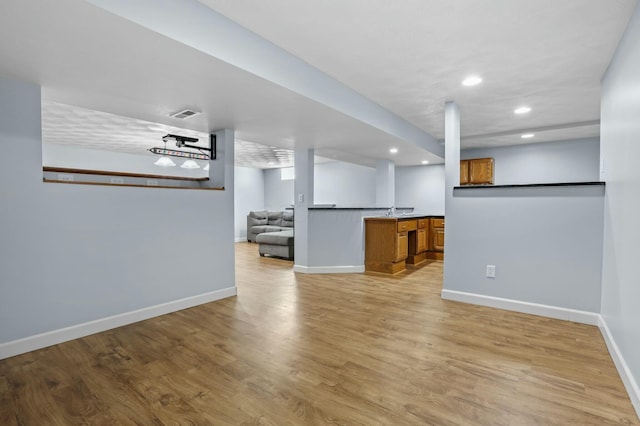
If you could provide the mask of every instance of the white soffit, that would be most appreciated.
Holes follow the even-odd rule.
[[[319,2],[302,2],[295,0],[271,0],[267,2],[244,0],[199,0],[207,5],[322,70],[440,139],[444,138],[444,102],[452,99],[459,104],[462,116],[461,135],[465,136],[594,120],[599,119],[600,81],[636,4],[637,0],[447,0],[408,0],[395,2],[386,0],[327,0]],[[467,75],[478,73],[485,81],[479,86],[465,89],[460,83]],[[526,104],[534,110],[526,116],[514,117],[513,109]],[[585,129],[581,128],[574,133],[567,131],[567,138],[582,137]]]
[[[0,75],[41,85],[44,100],[204,133],[223,128],[235,129],[236,138],[278,148],[311,148],[358,152],[359,164],[376,163],[372,153],[380,152],[386,159],[390,145],[408,145],[396,157],[400,164],[412,164],[416,152],[424,153],[423,149],[388,132],[322,104],[198,50],[117,16],[82,0],[59,0],[55,2],[44,0],[5,0],[0,3],[0,39],[12,41],[0,44]],[[168,115],[187,107],[203,112],[197,116],[184,121],[172,118]],[[215,13],[194,0],[168,1],[178,9],[196,4],[206,12]],[[418,134],[429,136],[397,116],[393,122],[404,123]],[[224,39],[230,50],[243,47],[234,44],[235,40]],[[136,7],[133,2],[117,2],[121,5]],[[143,14],[155,10],[142,7]]]

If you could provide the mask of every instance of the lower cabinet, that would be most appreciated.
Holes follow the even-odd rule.
[[[442,252],[444,244],[444,219],[424,217],[410,218],[380,217],[380,218],[365,218],[365,271],[389,273],[393,274],[406,269],[406,264],[417,265],[428,259],[442,259]],[[434,232],[441,236],[434,240]],[[440,250],[439,256],[432,251]]]
[[[430,218],[430,232],[429,247],[428,258],[442,260],[444,257],[444,229],[445,223],[444,218]]]
[[[403,261],[407,258],[408,254],[408,234],[407,230],[402,232],[398,232],[396,237],[395,254],[395,262]]]

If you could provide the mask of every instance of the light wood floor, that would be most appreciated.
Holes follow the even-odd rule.
[[[435,262],[397,277],[357,274],[328,276],[293,274],[291,262],[259,257],[255,243],[237,243],[237,298],[223,300],[0,361],[0,425],[151,424],[351,425],[404,424],[465,425],[575,425],[639,424],[598,328],[441,300],[442,262]]]

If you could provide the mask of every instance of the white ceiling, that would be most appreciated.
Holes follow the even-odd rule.
[[[209,137],[207,133],[156,123],[44,100],[42,104],[42,133],[43,143],[136,154],[146,154],[151,147],[163,147],[162,137],[169,133],[199,139],[193,144],[207,148]],[[279,148],[236,139],[235,146],[235,165],[244,167],[267,168],[288,167],[293,166],[293,151],[285,148]],[[166,146],[175,149],[174,143]],[[318,157],[318,162],[325,161]]]
[[[537,142],[598,135],[600,81],[637,0],[446,0],[405,0],[401,2],[366,0],[303,2],[292,0],[249,1],[245,0],[200,0],[207,5],[257,33],[438,138],[443,138],[443,104],[454,99],[461,107],[463,147],[481,147],[522,143],[521,130],[534,130]],[[425,159],[435,163],[440,159],[409,143],[227,63],[109,13],[82,0],[3,0],[0,4],[0,39],[10,42],[0,43],[0,75],[42,84],[45,100],[205,133],[220,128],[234,128],[239,139],[278,148],[315,147],[318,155],[371,166],[380,158],[394,159],[398,165],[414,165]],[[188,107],[204,112],[186,122],[167,117],[170,113]],[[480,74],[485,82],[474,88],[463,88],[459,82],[470,73]],[[528,116],[515,117],[512,110],[525,103],[534,109]],[[395,157],[387,150],[394,145],[401,150]]]
[[[522,143],[519,130],[556,125],[569,125],[599,119],[600,82],[637,0],[405,0],[398,2],[383,0],[328,0],[312,2],[293,0],[272,0],[265,2],[246,0],[199,0],[207,5],[313,65],[440,139],[444,138],[443,103],[452,99],[461,106],[461,136],[511,131],[515,133],[507,144]],[[468,74],[479,74],[484,80],[483,84],[473,88],[462,87],[460,83]],[[514,116],[513,109],[526,104],[534,110],[526,116]],[[568,131],[562,135],[567,138],[586,136],[583,127],[574,132]],[[598,136],[599,128],[592,126],[589,136]],[[476,137],[475,144],[492,145],[491,140],[480,141]]]

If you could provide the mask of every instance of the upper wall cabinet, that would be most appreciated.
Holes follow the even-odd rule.
[[[485,185],[494,183],[494,158],[479,158],[460,161],[460,185]]]

